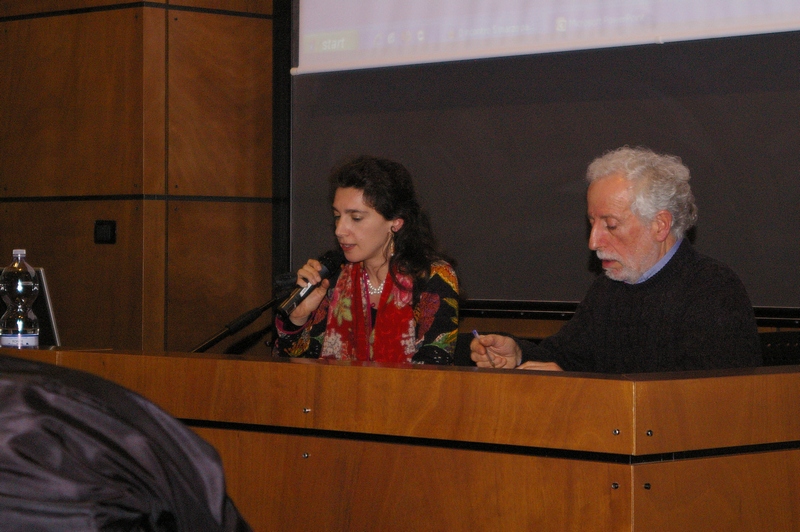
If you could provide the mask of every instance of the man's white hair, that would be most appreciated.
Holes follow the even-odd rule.
[[[644,222],[651,222],[659,211],[665,210],[671,213],[672,217],[671,233],[677,238],[681,238],[696,223],[698,215],[694,197],[689,184],[690,174],[689,170],[677,156],[658,154],[646,148],[626,146],[607,153],[596,159],[588,166],[586,179],[590,183],[617,173],[633,183],[634,198],[630,210]]]

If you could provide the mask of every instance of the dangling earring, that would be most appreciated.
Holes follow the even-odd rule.
[[[395,240],[396,232],[395,228],[391,228],[391,234],[389,250],[389,255],[390,259],[394,254],[395,250]]]

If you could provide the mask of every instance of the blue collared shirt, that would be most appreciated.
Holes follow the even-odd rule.
[[[661,270],[669,261],[674,256],[684,237],[681,237],[659,261],[645,272],[634,284],[639,284],[649,279]]]

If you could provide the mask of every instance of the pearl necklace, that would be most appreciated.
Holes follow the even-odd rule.
[[[386,279],[383,280],[378,287],[373,287],[369,275],[365,272],[365,276],[367,281],[367,285],[368,291],[370,295],[378,295],[382,294]]]

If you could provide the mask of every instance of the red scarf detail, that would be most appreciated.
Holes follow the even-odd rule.
[[[415,352],[416,328],[412,305],[412,281],[410,276],[400,274],[396,275],[401,286],[396,285],[391,275],[387,275],[379,303],[376,324],[372,323],[369,298],[364,271],[361,264],[346,264],[332,293],[321,357],[338,359],[400,363],[410,363]]]

